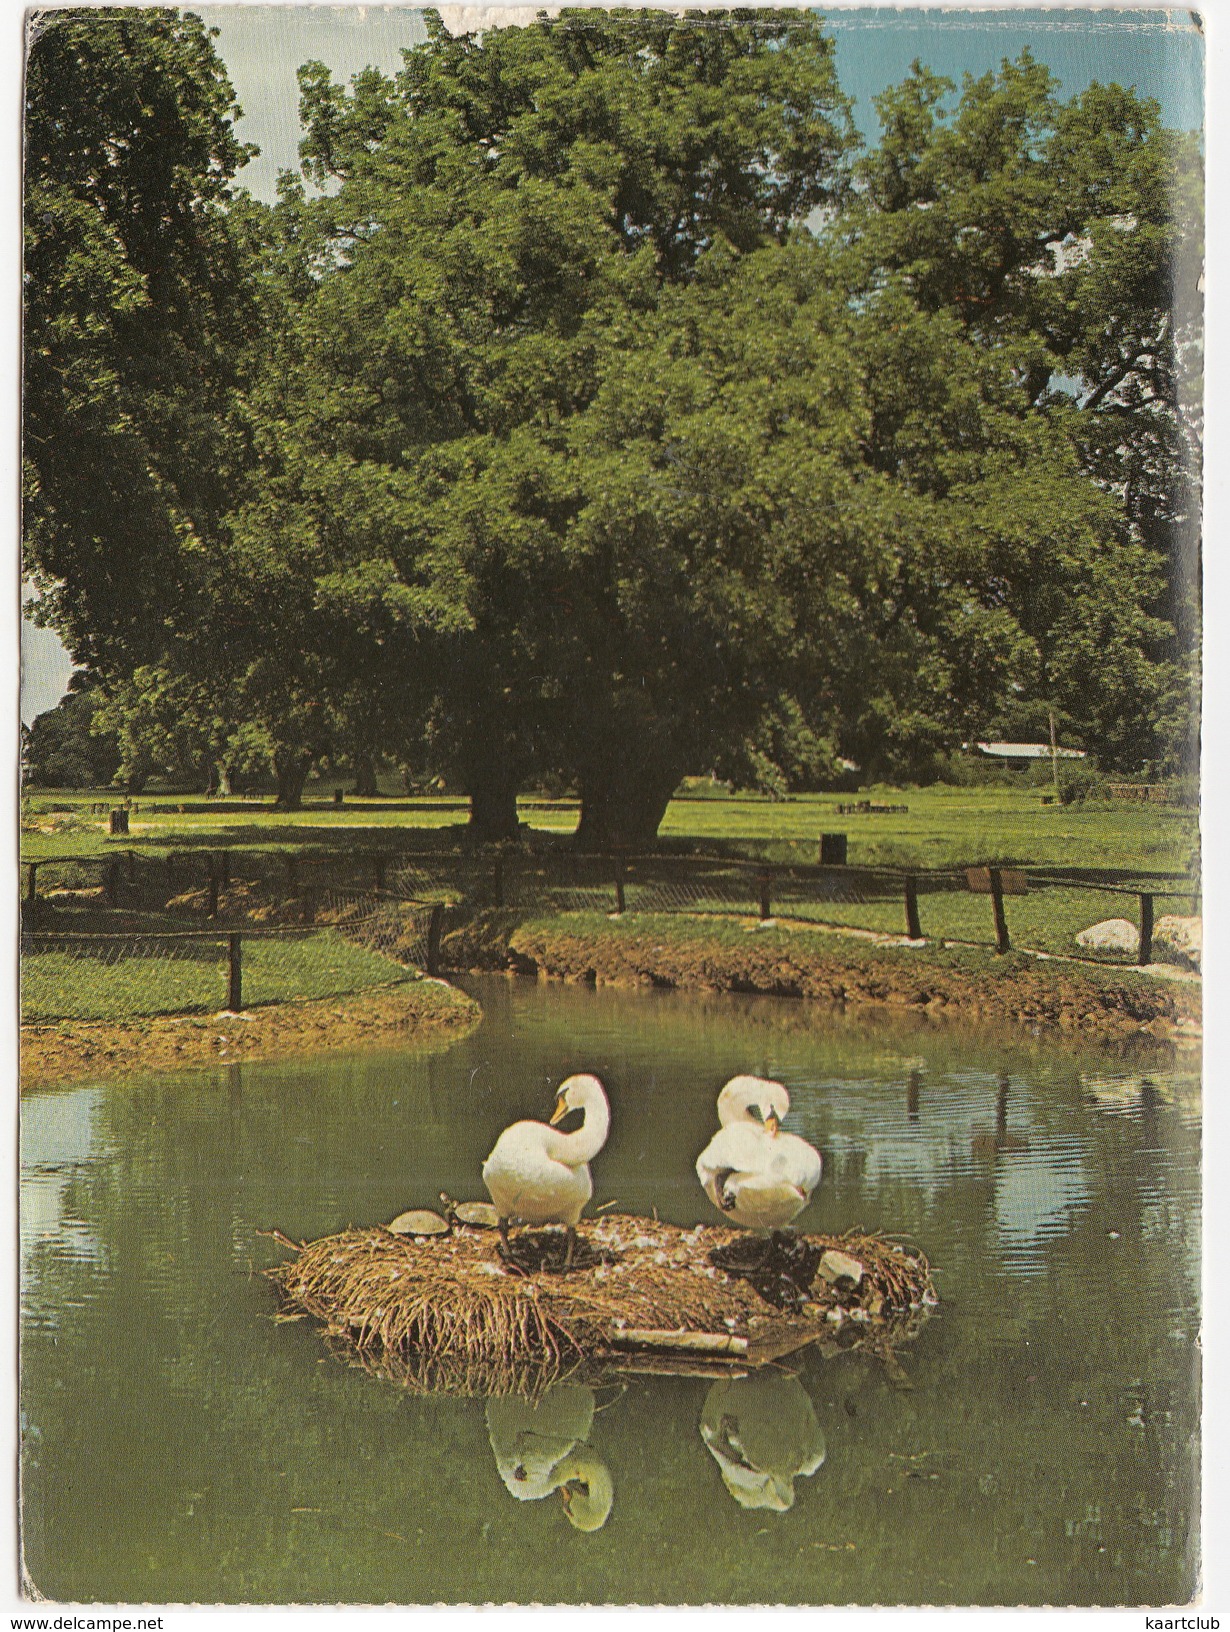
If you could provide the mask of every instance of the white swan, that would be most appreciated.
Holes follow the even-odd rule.
[[[811,1476],[825,1461],[826,1443],[810,1399],[798,1379],[763,1370],[745,1378],[719,1381],[706,1397],[700,1424],[701,1437],[718,1464],[726,1490],[744,1508],[788,1512],[795,1500],[794,1479]]]
[[[515,1218],[528,1225],[564,1224],[568,1236],[564,1269],[571,1267],[575,1244],[577,1222],[593,1191],[588,1163],[604,1145],[610,1126],[609,1104],[601,1082],[593,1075],[578,1075],[568,1078],[559,1088],[550,1125],[530,1120],[516,1122],[504,1130],[482,1167],[482,1177],[496,1207],[502,1243],[507,1252],[509,1220]],[[583,1110],[584,1122],[576,1132],[562,1133],[554,1127],[570,1110]]]
[[[789,1110],[789,1096],[783,1084],[750,1076],[737,1076],[727,1083],[718,1097],[717,1107],[721,1128],[696,1160],[696,1173],[710,1201],[735,1223],[748,1228],[770,1231],[785,1228],[806,1205],[822,1176],[821,1156],[809,1143],[795,1135],[780,1131],[780,1122]]]
[[[595,1404],[593,1392],[587,1386],[553,1385],[536,1404],[518,1396],[489,1397],[486,1409],[489,1438],[500,1475],[510,1494],[520,1501],[541,1500],[558,1490],[569,1522],[580,1531],[591,1532],[604,1525],[613,1505],[613,1483],[608,1467],[586,1441],[592,1424]]]

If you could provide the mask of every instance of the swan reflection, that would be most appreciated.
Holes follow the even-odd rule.
[[[540,1500],[558,1492],[569,1522],[577,1529],[588,1533],[604,1526],[613,1504],[613,1483],[607,1465],[588,1442],[595,1409],[595,1394],[586,1386],[559,1384],[550,1387],[536,1403],[517,1395],[489,1397],[486,1408],[488,1434],[500,1475],[511,1496],[524,1501]]]
[[[703,1441],[717,1462],[727,1490],[741,1507],[786,1512],[795,1501],[794,1479],[812,1475],[825,1461],[825,1440],[810,1399],[797,1377],[764,1371],[742,1378],[719,1381],[707,1394],[699,1426]]]

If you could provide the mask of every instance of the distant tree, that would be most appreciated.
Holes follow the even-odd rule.
[[[115,777],[134,795],[153,777],[202,792],[210,790],[218,769],[224,782],[229,781],[228,722],[211,708],[207,693],[186,676],[156,665],[141,665],[125,680],[116,681],[97,697],[95,728],[106,732],[119,749]]]

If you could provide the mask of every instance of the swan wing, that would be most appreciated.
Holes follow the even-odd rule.
[[[754,1172],[764,1167],[769,1157],[769,1136],[767,1131],[754,1124],[733,1124],[718,1131],[697,1158],[696,1171],[702,1185],[706,1185],[706,1175],[722,1170],[741,1172]]]
[[[782,1165],[781,1170],[791,1183],[798,1185],[809,1197],[820,1182],[822,1170],[822,1160],[818,1151],[809,1143],[797,1135],[780,1132],[776,1140]]]
[[[557,1136],[543,1124],[524,1122],[505,1130],[482,1168],[482,1178],[502,1218],[518,1217],[528,1224],[575,1224],[592,1194],[592,1180],[587,1164],[569,1165],[550,1154],[548,1142]]]
[[[807,1198],[789,1170],[789,1157],[778,1148],[780,1138],[753,1124],[733,1124],[719,1131],[698,1158],[695,1171],[710,1201],[736,1223],[753,1228],[778,1228],[789,1222],[802,1207]]]

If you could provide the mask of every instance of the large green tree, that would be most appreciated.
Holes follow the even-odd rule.
[[[568,687],[575,522],[604,473],[577,433],[608,373],[670,288],[690,281],[699,258],[718,242],[736,257],[786,237],[799,218],[842,197],[852,130],[818,20],[763,11],[715,17],[587,13],[453,40],[435,23],[394,81],[368,71],[345,93],[316,65],[302,71],[306,166],[312,179],[340,184],[310,209],[288,192],[283,208],[304,219],[310,278],[296,330],[296,350],[263,494],[265,539],[291,536],[312,567],[319,614],[369,628],[384,657],[373,666],[404,697],[406,721],[427,720],[433,751],[471,794],[476,828],[490,836],[516,831],[515,791],[530,771],[559,764],[560,693]],[[583,779],[591,800],[645,749],[645,718],[606,719],[604,769]],[[673,703],[692,718],[705,710],[704,673],[686,674],[695,696],[673,683]],[[670,700],[651,702],[658,729],[669,730]]]
[[[1049,71],[1026,53],[994,73],[966,77],[962,91],[917,63],[906,80],[876,100],[884,135],[860,163],[858,199],[834,228],[848,246],[852,285],[871,290],[898,279],[923,311],[951,313],[973,341],[1005,359],[1028,406],[1062,420],[1082,467],[1118,505],[1117,545],[1085,559],[1080,597],[1050,611],[1033,633],[1044,643],[1042,684],[1090,747],[1108,761],[1134,770],[1144,761],[1178,763],[1195,750],[1195,681],[1199,634],[1199,460],[1201,369],[1202,164],[1197,139],[1164,128],[1157,102],[1116,85],[1096,85],[1064,102]],[[1034,567],[1038,598],[1048,599],[1045,554]]]
[[[33,19],[26,77],[23,434],[23,568],[42,587],[39,616],[58,630],[75,659],[103,677],[160,657],[172,628],[209,616],[200,596],[201,568],[232,499],[242,452],[232,433],[229,408],[252,315],[244,257],[227,212],[231,180],[249,152],[233,134],[236,101],[207,29],[193,16],[160,7],[49,11]]]
[[[453,40],[436,21],[393,78],[366,70],[345,90],[315,63],[301,71],[306,186],[286,176],[274,209],[235,195],[234,101],[205,29],[171,12],[100,11],[51,20],[31,54],[27,204],[27,562],[75,656],[103,680],[128,775],[153,765],[272,765],[281,805],[296,805],[313,763],[348,760],[367,779],[382,752],[446,775],[468,791],[479,837],[515,834],[517,789],[548,772],[580,788],[583,843],[648,841],[681,774],[739,762],[772,780],[774,753],[805,775],[848,755],[869,775],[925,775],[938,753],[1007,715],[1055,709],[1067,731],[1116,765],[1181,757],[1195,658],[1199,155],[1132,92],[1096,86],[1067,104],[1029,56],[956,90],[920,67],[880,100],[884,139],[854,167],[852,128],[820,22],[808,13],[572,13]]]

